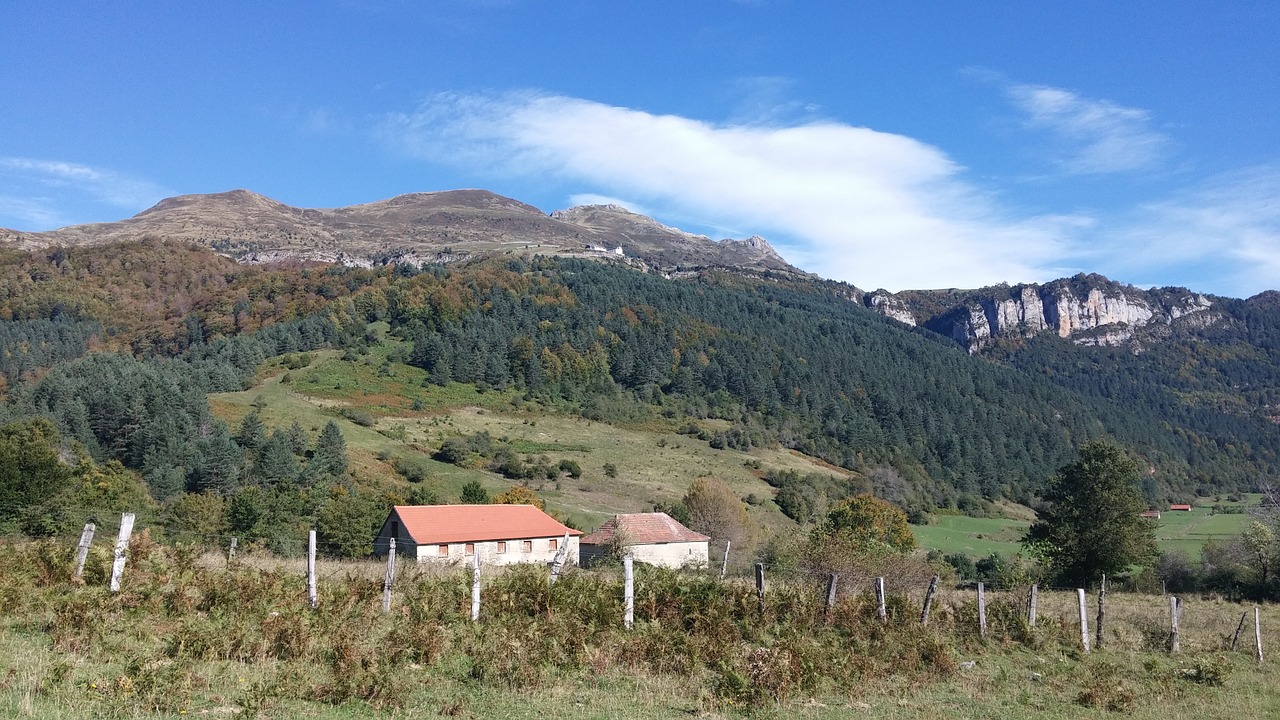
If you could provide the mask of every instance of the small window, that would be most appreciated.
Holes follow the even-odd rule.
[[[549,550],[557,550],[558,546],[558,539],[549,539]]]
[[[527,553],[532,553],[532,540],[526,540],[522,542],[522,552]]]
[[[399,523],[396,521],[392,521],[390,525],[390,537],[397,539],[399,538]]]
[[[438,547],[438,555],[442,557],[448,556],[449,552],[449,546],[446,544],[439,544]]]
[[[500,554],[506,553],[506,541],[499,541],[495,544],[497,545],[496,552]]]
[[[475,547],[474,543],[466,543],[465,545],[464,552],[466,556],[472,556],[475,552]]]

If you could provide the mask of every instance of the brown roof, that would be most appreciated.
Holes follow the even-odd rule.
[[[594,532],[581,538],[581,544],[606,545],[620,529],[629,544],[652,544],[678,542],[695,542],[711,540],[708,536],[692,531],[665,513],[658,512],[615,515]]]
[[[506,540],[563,536],[567,532],[574,537],[583,533],[569,528],[532,505],[477,505],[394,506],[393,513],[398,516],[405,531],[419,544]]]

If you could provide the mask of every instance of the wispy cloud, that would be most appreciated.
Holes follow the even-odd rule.
[[[1120,271],[1159,285],[1157,278],[1175,275],[1188,278],[1194,288],[1242,298],[1267,289],[1280,289],[1280,165],[1264,165],[1218,176],[1161,201],[1140,206],[1119,223],[1106,244],[1112,254],[1103,261]]]
[[[16,157],[0,157],[0,188],[5,189],[0,201],[0,223],[8,222],[6,218],[18,220],[26,229],[43,230],[80,220],[77,208],[87,205],[106,205],[116,209],[140,210],[170,194],[156,184],[113,171],[65,161]]]
[[[993,197],[965,180],[965,170],[936,148],[904,136],[834,122],[765,126],[723,125],[675,116],[665,116],[563,96],[526,93],[491,96],[447,94],[432,98],[411,112],[389,116],[380,127],[382,137],[404,152],[427,160],[587,184],[591,192],[627,197],[668,217],[696,218],[703,227],[745,227],[768,234],[802,267],[867,287],[891,288],[973,286],[1009,281],[1048,279],[1080,217],[1013,217]]]
[[[1126,107],[1108,101],[1087,98],[1068,90],[1040,85],[1007,83],[1005,89],[1013,104],[1026,114],[1028,127],[1046,130],[1057,139],[1055,163],[1069,174],[1093,174],[1124,172],[1152,168],[1165,160],[1170,144],[1169,137],[1155,129],[1149,113],[1141,109]]]

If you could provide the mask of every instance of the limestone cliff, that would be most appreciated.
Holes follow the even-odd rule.
[[[950,337],[975,353],[999,338],[1027,338],[1048,331],[1081,345],[1121,345],[1140,335],[1154,333],[1176,322],[1212,323],[1216,316],[1211,298],[1180,288],[1142,290],[1095,275],[1081,275],[1048,283],[990,287],[972,291],[910,291],[894,294],[879,291],[863,296],[864,305],[910,325],[920,325]]]

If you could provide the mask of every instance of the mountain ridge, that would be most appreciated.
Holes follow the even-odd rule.
[[[0,229],[0,245],[32,250],[59,245],[96,245],[158,236],[203,245],[243,262],[266,262],[287,259],[333,262],[366,267],[394,262],[446,262],[499,253],[575,256],[622,262],[647,270],[666,272],[715,267],[806,276],[804,272],[786,262],[762,237],[719,241],[673,228],[615,205],[581,206],[547,214],[531,205],[484,190],[470,189],[409,193],[382,200],[336,208],[298,208],[243,188],[219,193],[182,195],[164,199],[131,217],[114,222],[75,225],[44,232],[25,232]]]

